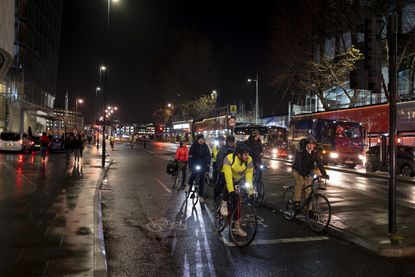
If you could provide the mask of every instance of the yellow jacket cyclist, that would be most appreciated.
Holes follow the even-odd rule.
[[[247,186],[249,196],[253,194],[253,177],[254,167],[252,158],[249,154],[250,149],[245,143],[241,142],[236,146],[235,152],[228,155],[224,158],[222,171],[224,174],[226,185],[226,189],[224,195],[224,201],[223,201],[220,209],[220,213],[225,216],[228,215],[227,200],[231,197],[231,210],[238,209],[239,211],[240,205],[240,201],[239,197],[235,191],[234,184],[239,183],[244,176],[246,184],[242,184]],[[234,213],[237,221],[232,230],[234,232],[240,236],[246,236],[246,233],[242,229],[239,223],[239,212]]]

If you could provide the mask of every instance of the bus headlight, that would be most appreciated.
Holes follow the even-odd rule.
[[[335,152],[331,152],[330,154],[330,158],[335,159],[337,159],[339,156],[339,154]]]
[[[292,160],[293,157],[292,154],[289,154],[288,157],[289,160]]]
[[[278,149],[274,149],[276,148],[272,149],[272,153],[274,154],[278,154]]]

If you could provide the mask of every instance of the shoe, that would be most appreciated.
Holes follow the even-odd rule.
[[[200,204],[201,203],[205,203],[205,201],[203,197],[199,197]]]
[[[246,237],[247,235],[247,234],[240,226],[239,222],[236,222],[235,224],[235,228],[233,229],[232,230],[233,233],[241,237]]]
[[[223,201],[223,199],[220,207],[220,214],[223,216],[228,216],[228,210],[227,201]]]

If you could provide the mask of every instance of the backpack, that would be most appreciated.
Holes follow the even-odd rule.
[[[177,172],[177,164],[173,162],[170,162],[166,167],[166,173],[170,175],[175,176],[175,175]]]

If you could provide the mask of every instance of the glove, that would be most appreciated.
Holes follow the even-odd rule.
[[[325,179],[329,180],[330,179],[329,175],[325,174],[326,175],[322,175],[322,178]]]
[[[231,193],[230,191],[230,195],[229,193],[231,199],[233,203],[236,203],[239,199],[239,198],[238,194],[234,191],[232,191]]]

